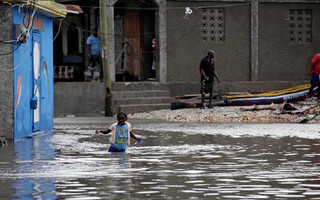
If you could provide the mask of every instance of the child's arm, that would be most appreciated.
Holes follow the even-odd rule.
[[[137,137],[131,132],[130,131],[130,136],[136,140],[139,141],[137,140],[141,140],[141,139]]]
[[[111,132],[113,130],[108,129],[108,130],[103,131],[105,130],[96,130],[96,134],[101,134],[99,133],[106,134],[107,134]]]

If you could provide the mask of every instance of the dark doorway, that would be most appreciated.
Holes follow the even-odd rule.
[[[117,81],[141,81],[150,80],[150,78],[154,78],[154,73],[152,70],[152,66],[154,55],[152,44],[152,41],[155,37],[155,14],[156,6],[152,3],[148,3],[140,1],[119,1],[114,5],[115,11],[115,44],[116,78]]]

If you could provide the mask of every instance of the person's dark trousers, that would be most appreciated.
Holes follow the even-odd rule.
[[[309,89],[308,96],[309,98],[314,88],[317,87],[317,85],[311,85],[311,86]],[[320,92],[320,85],[318,85],[317,93],[317,98],[320,99],[320,94],[319,96]]]
[[[310,97],[311,94],[314,88],[318,86],[317,94],[317,98],[320,99],[320,84],[319,75],[315,73],[312,73],[311,76],[310,83],[311,85],[309,89],[308,96]]]

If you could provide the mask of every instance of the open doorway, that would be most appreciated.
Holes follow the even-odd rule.
[[[155,57],[156,59],[155,44],[156,33],[155,28],[155,14],[156,6],[154,3],[137,0],[128,2],[129,1],[120,0],[114,5],[115,33],[115,65],[116,81],[137,81],[156,80]]]

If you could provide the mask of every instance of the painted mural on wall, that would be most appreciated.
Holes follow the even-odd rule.
[[[22,45],[14,52],[14,116],[15,119],[14,126],[15,139],[24,138],[38,131],[45,131],[53,129],[53,94],[53,67],[52,18],[42,15],[36,14],[30,15],[25,13],[23,9],[13,8],[13,17],[14,31],[19,32],[14,34],[22,38],[20,39],[26,41],[21,44],[14,44],[14,50],[18,45]],[[17,29],[15,25],[20,25],[21,29]],[[26,32],[25,36],[21,33]]]

